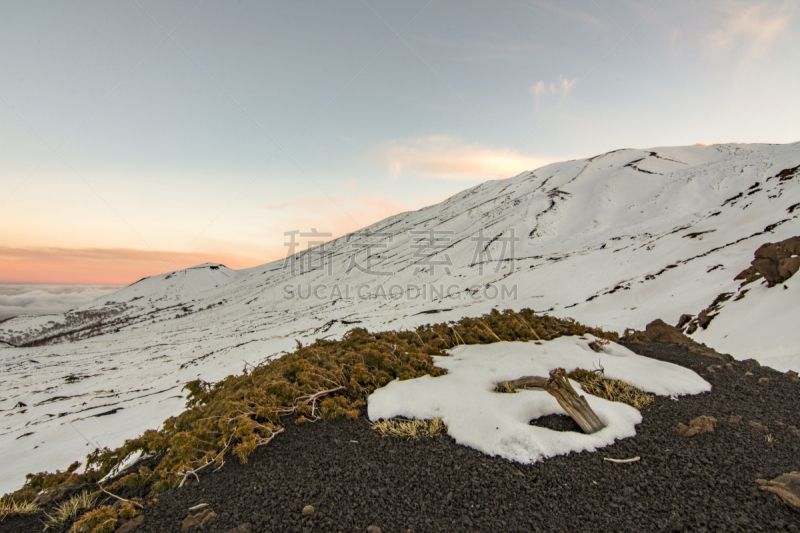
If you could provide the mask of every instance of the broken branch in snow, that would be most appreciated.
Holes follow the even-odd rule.
[[[499,384],[500,388],[511,391],[515,389],[536,387],[537,388],[545,388],[548,378],[537,376],[526,376],[510,381],[505,381]]]
[[[559,404],[575,421],[585,433],[590,434],[597,432],[605,427],[591,408],[584,396],[579,396],[569,382],[566,371],[562,368],[558,368],[550,371],[550,378],[547,382],[544,388],[550,394],[555,397]]]
[[[536,387],[542,388],[557,399],[559,404],[578,424],[584,432],[589,434],[594,433],[605,427],[591,408],[584,396],[579,396],[569,382],[566,371],[561,367],[551,371],[549,379],[539,376],[526,376],[513,380],[501,382],[497,385],[497,390],[502,391],[512,392],[516,389]]]

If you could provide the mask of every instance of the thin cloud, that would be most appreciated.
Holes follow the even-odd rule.
[[[42,315],[62,313],[91,302],[117,289],[117,286],[99,285],[20,285],[14,284],[8,285],[0,284],[0,320],[22,315]]]
[[[720,22],[719,26],[700,40],[708,53],[721,54],[738,53],[741,57],[740,67],[746,67],[753,61],[765,55],[777,38],[785,32],[792,16],[793,6],[789,1],[777,5],[771,2],[754,3],[731,0],[722,0],[715,6]]]
[[[574,85],[578,82],[577,78],[570,79],[560,74],[557,80],[548,84],[541,80],[532,85],[529,90],[537,99],[546,94],[556,95],[564,95],[570,91]]]
[[[545,159],[515,153],[505,148],[483,146],[442,135],[437,135],[384,143],[375,148],[375,154],[387,164],[390,172],[395,177],[412,173],[427,178],[447,180],[483,180],[495,178],[501,179],[516,175],[527,170],[533,170],[551,162]]]

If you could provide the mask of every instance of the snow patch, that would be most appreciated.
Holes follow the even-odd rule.
[[[523,463],[531,463],[545,458],[572,452],[592,451],[636,434],[635,427],[643,418],[634,407],[585,394],[589,404],[606,427],[591,435],[573,432],[560,432],[529,425],[530,420],[553,414],[565,414],[553,396],[542,390],[532,389],[510,394],[494,393],[496,383],[530,375],[548,376],[551,369],[562,367],[569,372],[577,368],[589,369],[603,367],[607,378],[620,379],[649,392],[664,396],[676,396],[711,391],[711,385],[692,371],[676,365],[640,356],[615,343],[608,344],[602,353],[596,353],[588,345],[596,338],[587,334],[585,338],[563,337],[545,343],[501,342],[488,345],[460,346],[450,351],[453,357],[434,357],[436,366],[448,370],[447,374],[436,378],[429,376],[403,381],[395,381],[375,391],[368,399],[368,416],[373,421],[401,416],[412,419],[441,418],[448,428],[448,432],[458,443],[492,455]],[[576,390],[583,390],[573,381]]]

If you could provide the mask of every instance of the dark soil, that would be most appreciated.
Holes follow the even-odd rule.
[[[593,453],[569,454],[525,466],[459,446],[446,435],[420,442],[378,436],[364,419],[296,425],[288,423],[285,432],[255,452],[244,466],[232,457],[219,472],[202,475],[200,482],[159,495],[157,502],[146,506],[143,523],[134,532],[178,532],[189,508],[206,502],[218,516],[207,524],[186,531],[199,531],[308,532],[362,532],[375,525],[384,532],[461,531],[535,532],[658,531],[800,531],[800,517],[759,490],[755,481],[800,469],[800,438],[787,427],[800,425],[800,412],[797,401],[800,384],[772,370],[734,361],[732,370],[718,369],[712,373],[706,369],[723,361],[691,352],[679,346],[655,342],[627,346],[635,352],[692,368],[713,384],[713,392],[675,399],[659,397],[644,413],[636,435]],[[702,415],[718,419],[716,431],[685,439],[670,428]],[[39,532],[43,529],[38,517],[0,521],[0,531]],[[602,458],[629,458],[639,456],[642,460],[627,464],[609,463]],[[563,420],[543,421],[559,431],[570,430]],[[769,435],[747,425],[751,420],[768,426]],[[311,504],[315,512],[304,517],[302,509]],[[732,414],[743,417],[739,424],[727,421]],[[768,385],[757,383],[762,376],[772,379]]]

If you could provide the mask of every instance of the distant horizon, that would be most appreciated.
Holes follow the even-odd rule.
[[[544,0],[489,4],[421,0],[315,4],[136,0],[132,2],[45,3],[34,1],[0,4],[0,159],[0,279],[13,283],[119,284],[212,261],[240,270],[286,257],[285,232],[316,230],[336,238],[395,214],[432,205],[480,182],[505,178],[555,162],[586,157],[622,148],[739,143],[783,144],[800,140],[800,8],[787,0],[642,1],[612,0],[573,4]]]
[[[237,271],[253,268],[286,258],[286,253],[277,257],[260,259],[221,253],[180,253],[150,250],[130,249],[112,249],[116,255],[110,255],[114,259],[127,256],[139,259],[139,264],[132,262],[121,263],[125,266],[109,270],[106,263],[94,264],[96,277],[81,278],[86,275],[87,262],[72,265],[63,261],[59,268],[74,268],[67,275],[76,275],[80,280],[65,278],[64,282],[57,278],[49,280],[22,279],[0,280],[0,285],[74,286],[87,287],[109,287],[120,288],[146,278],[186,269],[207,263],[221,264]],[[800,142],[798,140],[786,143],[694,143],[690,145],[672,145],[672,147],[703,147],[721,145],[780,145]],[[62,251],[72,252],[84,258],[97,253],[101,258],[109,250],[64,250],[52,247],[52,254],[55,255]],[[0,264],[4,268],[0,274],[7,272],[10,264],[7,258],[3,259],[5,249],[0,244]],[[182,261],[175,261],[168,270],[164,268],[164,257],[181,257]],[[610,151],[664,148],[668,145],[661,145],[637,148],[627,147],[617,148]],[[30,269],[29,263],[19,262],[16,271],[23,275]],[[390,213],[352,231],[356,231],[390,217],[399,213]],[[438,199],[437,204],[459,193],[479,184],[471,184],[447,197]],[[593,158],[601,154],[593,153],[587,156],[565,160],[570,161]],[[136,274],[124,275],[119,274],[131,268],[135,268]],[[331,235],[325,240],[328,242],[346,235]],[[537,169],[529,169],[504,179],[509,179]],[[44,250],[31,250],[36,256],[43,256]],[[299,239],[304,246],[311,239]],[[14,250],[18,257],[25,249]],[[414,211],[428,206],[405,210]],[[543,166],[561,162],[555,161]],[[242,264],[249,259],[250,263]]]

